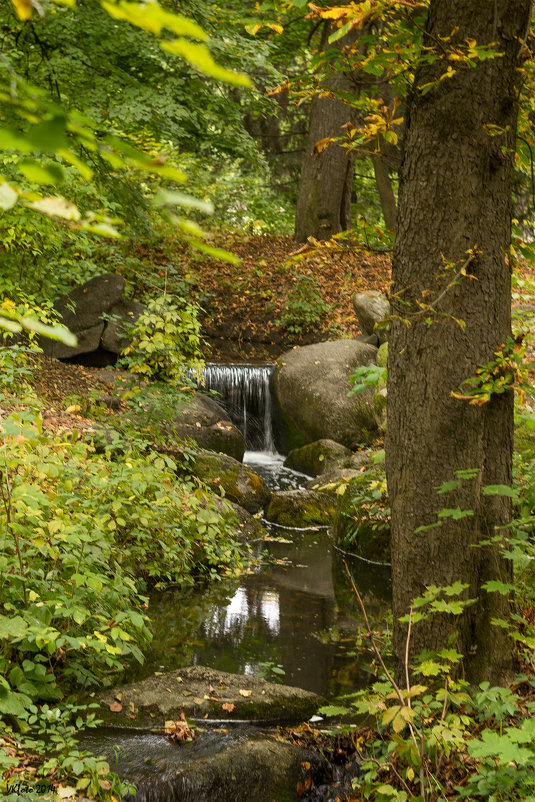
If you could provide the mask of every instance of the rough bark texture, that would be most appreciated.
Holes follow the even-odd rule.
[[[350,208],[354,163],[354,154],[336,143],[331,145],[318,154],[314,155],[314,147],[317,142],[328,137],[339,137],[344,135],[342,128],[348,122],[355,123],[355,111],[341,100],[316,94],[311,103],[309,134],[302,166],[296,212],[295,240],[305,242],[310,235],[321,240],[329,239],[335,234],[350,227],[351,221]],[[328,90],[356,93],[356,85],[349,74],[342,72],[336,73],[324,86]],[[357,37],[354,33],[339,40],[331,46],[341,48],[351,45]],[[326,26],[321,49],[328,47],[328,37],[332,30]]]
[[[430,584],[445,586],[461,580],[469,585],[464,598],[478,599],[459,619],[441,614],[412,626],[411,653],[447,646],[448,636],[454,633],[456,647],[465,655],[461,669],[470,680],[502,681],[511,670],[511,646],[503,630],[490,624],[493,617],[508,618],[509,599],[480,589],[480,584],[490,579],[510,580],[510,566],[497,547],[474,547],[510,519],[508,500],[481,494],[486,484],[510,484],[513,431],[513,393],[492,396],[491,402],[479,407],[452,398],[450,394],[483,363],[488,363],[510,332],[510,272],[506,258],[510,235],[511,199],[521,44],[529,22],[530,0],[431,0],[424,45],[436,47],[440,59],[432,66],[418,69],[409,106],[405,156],[402,168],[393,269],[393,295],[400,315],[412,323],[393,322],[389,339],[387,471],[392,511],[392,545],[394,620],[408,611],[411,601]],[[452,61],[457,72],[423,95],[417,88],[442,76],[448,65],[443,49],[451,44],[462,46],[468,36],[480,43],[496,42],[503,57],[485,61],[472,70]],[[438,296],[467,258],[467,250],[478,246],[478,256],[468,264],[466,277],[443,295],[429,325],[418,312],[417,300],[428,303]],[[474,516],[458,521],[445,520],[444,526],[415,534],[416,528],[436,522],[438,509],[459,507],[474,510]],[[457,469],[479,468],[478,477],[456,490],[438,496],[435,487],[453,478]],[[401,675],[407,628],[396,623],[394,637],[397,671]],[[504,135],[490,137],[486,125],[504,128]],[[445,271],[444,259],[456,266]],[[465,321],[464,331],[452,316]]]

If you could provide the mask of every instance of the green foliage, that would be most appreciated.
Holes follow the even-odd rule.
[[[123,350],[121,363],[133,373],[174,383],[183,382],[186,372],[190,370],[197,374],[201,372],[204,364],[201,348],[202,340],[197,306],[182,299],[171,303],[165,295],[148,302],[148,310],[133,324],[125,329],[131,343]]]
[[[311,329],[316,325],[334,308],[325,302],[322,297],[317,279],[311,275],[298,275],[295,280],[295,285],[288,295],[283,315],[275,321],[275,325],[283,327],[290,335],[300,335],[304,332]]]
[[[343,496],[343,500],[340,505],[339,512],[341,519],[337,527],[341,538],[341,545],[345,548],[353,548],[361,535],[378,534],[389,534],[390,528],[390,509],[388,505],[387,489],[384,464],[376,462],[365,468],[359,475],[348,482],[331,483],[323,487],[330,490],[334,489],[339,496]]]
[[[285,671],[281,665],[277,664],[273,661],[265,661],[258,664],[259,668],[256,675],[260,678],[265,679],[271,682],[276,682],[281,683],[284,681]]]
[[[69,688],[92,688],[110,681],[130,661],[140,661],[151,636],[144,591],[149,585],[191,587],[196,580],[217,579],[221,571],[237,571],[242,564],[242,551],[234,537],[234,520],[231,513],[220,514],[203,488],[189,479],[177,479],[177,462],[146,448],[142,454],[123,441],[121,451],[99,454],[76,434],[54,438],[45,435],[38,410],[18,404],[16,411],[3,419],[0,452],[0,493],[3,503],[0,515],[0,729],[11,732],[21,748],[35,748],[46,727],[47,759],[39,771],[56,782],[67,779],[93,795],[108,793],[118,780],[108,777],[109,767],[76,749],[74,737],[88,708],[71,708],[60,700]],[[3,349],[3,405],[11,402],[28,374],[27,351],[21,350],[14,360],[11,349]],[[0,737],[0,767],[7,768],[10,762]]]
[[[377,387],[380,381],[386,377],[387,369],[383,367],[373,364],[369,365],[361,366],[350,376],[350,380],[353,384],[353,386],[348,394],[349,396],[363,392],[369,387]]]
[[[462,400],[468,400],[470,404],[481,405],[488,402],[493,395],[501,394],[515,388],[520,394],[523,402],[526,394],[533,396],[533,386],[529,378],[534,373],[535,363],[527,363],[525,358],[526,354],[526,347],[509,336],[505,343],[495,353],[495,358],[485,365],[478,366],[476,375],[465,380],[461,386],[460,391],[451,393],[452,397]]]

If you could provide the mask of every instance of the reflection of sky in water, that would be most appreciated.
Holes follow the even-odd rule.
[[[257,591],[252,595],[248,595],[245,588],[239,587],[226,607],[219,611],[215,611],[207,627],[211,635],[218,634],[223,635],[238,631],[243,631],[251,619],[260,619],[272,635],[277,636],[280,631],[280,608],[278,592],[268,589]]]

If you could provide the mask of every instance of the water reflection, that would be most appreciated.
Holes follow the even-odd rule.
[[[223,582],[217,587],[185,595],[172,590],[152,596],[150,611],[155,633],[150,655],[145,666],[132,677],[138,679],[159,670],[164,671],[190,664],[203,664],[233,673],[258,674],[261,663],[270,662],[283,665],[285,682],[331,697],[367,682],[364,654],[353,655],[355,636],[362,617],[340,557],[333,547],[329,531],[287,531],[277,528],[274,533],[283,533],[290,542],[270,542],[266,544],[269,552],[268,564],[261,571],[244,576],[238,581]],[[352,569],[355,581],[365,600],[371,621],[378,619],[389,605],[390,579],[388,569],[354,562]]]

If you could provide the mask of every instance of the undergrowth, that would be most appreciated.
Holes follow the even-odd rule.
[[[77,702],[74,695],[113,683],[131,661],[143,662],[143,652],[151,638],[147,591],[154,586],[191,587],[195,582],[218,579],[222,572],[238,572],[244,565],[244,552],[235,538],[233,514],[218,511],[211,496],[198,482],[178,474],[177,460],[148,448],[146,440],[137,448],[125,436],[120,447],[99,452],[76,431],[50,434],[45,430],[38,403],[26,382],[30,365],[23,351],[2,350],[0,470],[0,768],[6,798],[22,798],[13,783],[23,781],[29,788],[24,799],[39,798],[37,782],[46,779],[54,793],[66,798],[78,793],[107,799],[126,790],[105,761],[77,749],[76,735],[82,727],[95,726],[97,720],[90,706]]]

